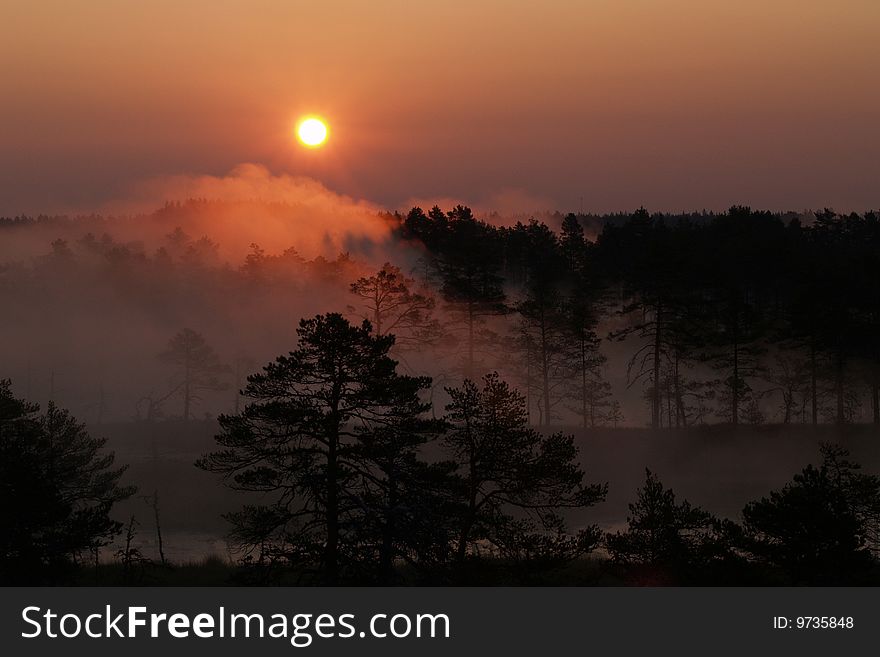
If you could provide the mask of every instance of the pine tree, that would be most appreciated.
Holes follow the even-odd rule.
[[[715,519],[707,512],[697,507],[693,507],[686,500],[678,502],[673,490],[665,488],[655,474],[646,468],[644,486],[638,490],[636,502],[630,504],[627,531],[606,534],[605,542],[613,562],[629,567],[648,567],[656,578],[679,575],[700,566],[708,553],[710,546],[716,539],[714,535]]]
[[[350,291],[361,300],[362,318],[370,321],[377,335],[395,334],[397,346],[412,347],[423,346],[438,338],[440,331],[439,324],[433,317],[435,302],[432,296],[414,291],[415,281],[404,275],[398,267],[386,262],[376,274],[368,277],[362,277],[350,285]]]
[[[458,206],[448,213],[448,224],[438,264],[442,280],[441,293],[454,322],[462,332],[465,346],[463,370],[466,377],[473,377],[478,363],[480,345],[485,344],[493,337],[486,325],[487,318],[504,314],[507,310],[505,304],[506,297],[501,278],[498,273],[500,268],[500,251],[497,234],[492,227],[474,217],[469,208]]]
[[[110,517],[113,505],[135,493],[133,488],[121,485],[120,480],[126,468],[116,467],[114,453],[103,452],[106,440],[90,436],[86,429],[67,412],[50,403],[42,415],[37,406],[13,397],[8,380],[0,381],[0,527],[0,582],[30,584],[60,583],[72,562],[85,553],[94,552],[109,544],[121,530],[122,525]]]
[[[780,490],[771,492],[769,496],[747,504],[743,511],[743,527],[729,526],[734,542],[755,561],[775,568],[782,572],[788,584],[837,585],[859,582],[872,565],[871,550],[877,548],[877,522],[880,517],[880,477],[860,473],[858,465],[848,460],[848,453],[838,446],[822,445],[823,462],[819,467],[808,465]]]
[[[447,409],[450,428],[441,442],[457,467],[459,502],[458,531],[456,541],[456,562],[460,569],[481,543],[488,543],[507,556],[522,556],[524,552],[534,559],[536,551],[543,557],[570,558],[594,548],[599,536],[596,527],[589,527],[572,536],[566,532],[565,524],[557,512],[561,509],[591,506],[605,498],[606,486],[583,483],[584,473],[576,462],[577,450],[572,437],[557,433],[545,436],[528,426],[528,417],[523,397],[493,373],[484,378],[482,388],[467,379],[461,387],[446,389],[452,399]]]
[[[424,509],[402,509],[408,495],[418,487],[411,480],[420,467],[414,460],[415,450],[437,431],[437,424],[421,417],[427,408],[418,395],[431,384],[428,378],[399,375],[389,354],[395,336],[377,336],[367,320],[357,327],[335,312],[299,322],[297,349],[267,365],[262,372],[251,376],[243,393],[248,402],[241,414],[220,417],[221,432],[216,439],[222,449],[203,458],[198,466],[222,474],[233,489],[265,493],[268,503],[250,506],[229,516],[234,525],[234,537],[249,551],[258,551],[260,561],[273,561],[305,568],[318,568],[323,581],[336,583],[370,555],[374,563],[378,555],[386,578],[395,557],[417,539],[400,537],[426,517]],[[377,532],[364,535],[370,526]],[[417,505],[417,495],[408,500]]]
[[[180,391],[183,402],[183,420],[190,420],[192,407],[201,400],[200,392],[226,390],[229,386],[220,378],[229,372],[229,368],[222,364],[218,355],[202,335],[189,328],[185,328],[170,339],[166,350],[156,356],[160,361],[175,367],[175,389]]]

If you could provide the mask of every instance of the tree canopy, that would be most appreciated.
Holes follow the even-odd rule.
[[[114,504],[130,496],[135,490],[119,483],[126,466],[116,467],[114,453],[103,453],[104,439],[91,437],[83,425],[65,411],[50,403],[43,414],[36,405],[14,397],[8,380],[0,381],[0,513],[0,581],[7,583],[24,582],[59,583],[72,562],[109,544],[123,526],[109,516]]]

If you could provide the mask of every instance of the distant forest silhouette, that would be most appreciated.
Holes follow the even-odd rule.
[[[240,332],[253,329],[235,310],[247,304],[270,322],[277,321],[279,306],[318,294],[350,319],[370,318],[377,332],[397,335],[395,354],[413,371],[451,382],[497,370],[526,395],[533,424],[642,425],[642,410],[633,405],[634,394],[644,399],[649,427],[683,427],[713,422],[761,424],[766,422],[848,424],[866,419],[880,425],[880,349],[876,344],[880,299],[873,284],[878,264],[878,215],[838,215],[826,209],[803,222],[800,215],[780,215],[736,206],[724,214],[651,215],[642,209],[628,217],[558,217],[559,231],[538,220],[502,227],[476,218],[466,206],[447,211],[414,209],[405,216],[387,215],[381,220],[394,227],[392,244],[368,244],[363,255],[305,258],[292,247],[274,255],[255,243],[240,266],[223,261],[211,237],[194,238],[178,227],[170,231],[151,255],[142,241],[117,241],[109,231],[125,226],[92,216],[108,233],[55,240],[45,256],[0,264],[0,294],[7,305],[25,310],[42,301],[44,322],[69,304],[98,314],[117,304],[154,319],[189,305]],[[254,357],[254,344],[243,344],[218,359],[210,391],[239,389],[247,368],[270,355]],[[79,220],[46,217],[0,219],[0,231],[22,232],[36,226],[70,230]],[[159,413],[174,385],[144,383],[153,389],[134,411],[142,415]],[[400,258],[371,273],[363,262],[385,251]],[[186,218],[186,205],[165,208],[156,215],[165,222]],[[216,212],[214,202],[191,202],[196,212]],[[211,326],[190,326],[216,350],[210,338]],[[295,318],[281,327],[290,335]],[[155,341],[152,354],[162,351],[163,343]]]
[[[274,298],[342,287],[337,309],[301,319],[286,353],[265,365],[245,351],[225,359],[203,329],[179,327],[149,355],[168,377],[132,404],[139,423],[176,417],[188,422],[207,399],[224,399],[215,449],[196,463],[243,496],[243,506],[227,515],[242,561],[225,576],[241,583],[537,583],[577,581],[665,584],[864,584],[877,580],[880,477],[864,473],[841,446],[822,444],[820,463],[805,467],[786,486],[744,506],[740,519],[722,519],[679,498],[649,469],[632,502],[626,528],[606,533],[594,525],[570,529],[566,511],[600,504],[613,483],[578,463],[575,437],[561,425],[591,429],[641,424],[656,432],[722,423],[734,433],[740,425],[852,425],[866,417],[880,429],[880,294],[873,283],[880,268],[880,216],[818,212],[808,220],[738,207],[717,215],[652,215],[642,209],[627,217],[559,217],[558,232],[539,220],[499,227],[458,206],[382,217],[392,228],[393,245],[361,245],[366,254],[385,249],[402,257],[371,271],[350,254],[307,260],[292,248],[272,256],[255,243],[239,267],[222,262],[210,237],[194,239],[176,227],[150,255],[142,244],[87,234],[75,243],[59,238],[33,263],[0,264],[0,297],[9,309],[25,308],[35,297],[79,290],[65,300],[75,312],[79,294],[96,281],[117,285],[146,312],[162,314],[163,303],[210,288],[218,306],[239,299]],[[137,522],[112,520],[113,505],[134,494],[102,442],[53,402],[44,411],[16,395],[8,380],[0,388],[0,441],[4,506],[1,578],[4,582],[75,582],[88,568],[101,571],[100,553],[125,530],[126,544],[115,555],[125,583],[174,565],[152,563],[131,544]],[[66,219],[0,219],[0,232],[22,230]],[[645,423],[631,419],[640,412],[617,397],[636,392],[647,410]],[[161,544],[158,492],[151,501]],[[626,388],[614,387],[608,372],[620,374]]]

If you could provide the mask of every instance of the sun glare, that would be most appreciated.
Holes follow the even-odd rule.
[[[322,146],[327,138],[328,132],[327,127],[323,121],[314,117],[308,117],[301,120],[297,127],[297,135],[302,144],[310,148],[316,148]]]

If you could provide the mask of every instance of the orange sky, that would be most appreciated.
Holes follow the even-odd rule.
[[[102,206],[107,200],[123,198],[144,179],[172,175],[223,175],[244,161],[265,165],[273,174],[312,176],[333,190],[397,209],[413,199],[450,198],[485,206],[515,197],[524,211],[551,208],[595,210],[724,208],[735,202],[776,209],[832,206],[842,210],[880,207],[880,37],[880,2],[873,0],[613,0],[340,2],[153,0],[146,2],[4,0],[0,6],[0,215]],[[333,138],[323,150],[298,148],[291,133],[296,116],[314,111],[329,118]]]

